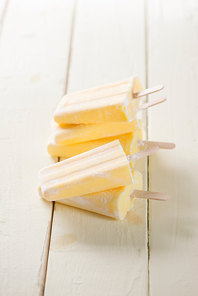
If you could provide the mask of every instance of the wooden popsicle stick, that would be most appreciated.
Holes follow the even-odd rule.
[[[133,98],[138,98],[154,93],[163,89],[164,87],[163,85],[160,85],[156,86],[143,90],[139,92],[137,92],[133,94]]]
[[[140,140],[139,141],[137,145],[137,146],[146,147],[150,147],[157,146],[161,149],[173,149],[177,146],[173,143],[163,142],[152,141]]]
[[[167,98],[159,98],[161,99],[157,99],[147,103],[143,104],[138,107],[138,111],[140,111],[148,108],[161,103],[167,100],[165,99]]]
[[[135,198],[133,197],[137,198],[150,199],[155,200],[166,201],[171,199],[171,196],[168,194],[164,193],[152,192],[148,191],[138,190],[135,189],[131,194],[130,197]]]
[[[128,157],[129,162],[132,162],[140,159],[155,153],[159,150],[159,147],[157,146],[153,146],[153,147],[146,149],[142,151],[141,151],[129,156]]]

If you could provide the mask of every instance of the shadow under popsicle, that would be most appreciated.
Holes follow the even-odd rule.
[[[140,248],[144,246],[146,241],[146,201],[136,200],[134,203],[133,207],[128,213],[125,219],[121,221],[80,209],[56,203],[55,206],[54,220],[52,232],[52,239],[50,249],[53,251],[65,251],[73,249],[81,249],[89,245],[92,249],[95,245],[96,248],[105,246],[108,247],[113,246],[114,250],[116,247],[120,248],[121,246],[125,247],[134,245],[138,245]]]

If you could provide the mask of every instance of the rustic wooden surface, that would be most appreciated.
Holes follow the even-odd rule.
[[[46,268],[46,254],[51,218],[52,204],[42,201],[38,196],[37,190],[38,182],[37,173],[39,169],[53,161],[46,153],[46,143],[50,134],[50,121],[55,107],[64,93],[65,87],[65,71],[67,67],[73,5],[70,1],[31,1],[17,0],[8,2],[1,33],[0,48],[0,96],[1,100],[0,117],[0,146],[1,200],[0,213],[1,229],[0,244],[1,248],[0,257],[0,295],[43,295],[43,291]]]
[[[150,85],[163,81],[166,87],[164,93],[168,99],[166,103],[158,108],[159,113],[154,115],[154,110],[149,109],[149,138],[154,139],[175,141],[177,148],[173,151],[162,151],[151,159],[149,178],[150,190],[168,191],[172,196],[172,200],[165,204],[151,202],[150,207],[150,295],[168,295],[172,296],[179,295],[198,295],[198,195],[198,121],[197,117],[198,111],[198,34],[198,1],[192,1],[166,0],[160,1],[150,0],[148,9],[149,31],[148,58],[148,80]]]
[[[48,1],[0,0],[0,171],[1,177],[0,204],[0,263],[0,295],[46,295],[89,295],[118,296],[139,295],[143,296],[174,295],[197,295],[198,270],[198,232],[197,169],[198,165],[197,148],[197,134],[198,50],[198,5],[196,1],[162,0],[102,0],[98,1],[84,0],[52,0]],[[149,157],[149,172],[145,161],[141,161],[138,168],[144,173],[144,185],[153,191],[169,192],[173,197],[168,203],[137,201],[125,220],[121,222],[56,203],[54,208],[51,203],[43,202],[37,195],[37,173],[40,168],[57,160],[49,157],[46,150],[46,145],[50,132],[50,122],[54,109],[65,92],[72,92],[128,77],[133,74],[138,75],[144,87],[164,83],[165,87],[160,96],[167,96],[167,102],[143,113],[144,121],[148,124],[143,135],[151,140],[174,141],[178,147],[173,151],[161,151],[155,156]],[[160,95],[154,94],[148,100],[153,100]]]

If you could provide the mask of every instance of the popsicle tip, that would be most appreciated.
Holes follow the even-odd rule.
[[[164,88],[164,85],[162,84],[158,86],[160,91],[161,90]]]
[[[146,199],[162,201],[167,201],[171,199],[171,196],[170,195],[166,193],[154,192],[141,190],[137,190],[135,189],[131,194],[130,196],[133,197]]]
[[[157,146],[161,149],[173,149],[177,146],[173,143],[167,142],[148,141],[149,140],[139,140],[137,146],[144,147],[150,147]]]
[[[40,197],[44,199],[44,197],[42,193],[41,186],[39,183],[38,188],[38,193]]]
[[[157,105],[166,101],[166,99],[164,96],[163,98],[157,99],[150,102],[145,103],[141,105],[138,107],[138,111],[144,110],[156,105]]]
[[[168,149],[175,149],[176,148],[176,144],[174,143],[170,143],[170,147],[172,147]]]
[[[153,106],[164,102],[168,99],[166,97],[162,97],[162,98],[157,99],[150,102],[152,105],[153,103]]]
[[[170,194],[166,194],[167,200],[166,198],[167,201],[171,199],[171,195]]]
[[[171,198],[170,194],[166,193],[156,193],[154,194],[153,192],[153,199],[151,196],[151,199],[162,201],[167,201],[171,199]]]
[[[157,92],[163,89],[164,87],[164,85],[156,85],[158,86],[151,87],[147,89],[145,89],[141,91],[134,93],[133,96],[134,98],[138,98],[149,95],[153,93]]]

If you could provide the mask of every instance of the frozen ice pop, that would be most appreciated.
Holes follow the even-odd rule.
[[[118,140],[117,140],[81,154],[44,168],[39,173],[39,178],[43,195],[48,200],[54,200],[76,196],[101,191],[134,183],[133,182],[132,176],[128,160]]]
[[[158,86],[141,91],[141,86],[137,77],[133,77],[129,79],[111,84],[102,86],[88,90],[83,91],[76,93],[65,95],[59,104],[54,114],[54,121],[60,124],[89,124],[94,123],[117,122],[129,122],[134,120],[137,112],[144,109],[157,104],[162,103],[166,99],[159,99],[139,107],[139,98],[145,95],[147,95],[162,89],[163,85]]]
[[[111,217],[116,219],[123,220],[127,213],[133,205],[134,198],[141,198],[152,199],[164,201],[171,199],[169,194],[145,191],[142,190],[142,174],[136,170],[132,170],[132,175],[134,182],[133,184],[112,189],[100,192],[83,195],[65,199],[57,200],[57,202],[89,211],[91,211],[103,215]],[[44,198],[41,189],[40,185],[38,189],[40,197]]]
[[[139,98],[133,98],[133,93],[141,92],[142,88],[139,79],[136,77],[132,77],[127,79],[109,84],[93,88],[75,93],[65,95],[59,104],[55,112],[54,117],[55,122],[62,124],[82,124],[112,122],[121,122],[130,121],[134,120],[138,108],[139,102]]]
[[[126,155],[130,155],[139,152],[139,151],[148,147],[158,146],[159,148],[166,149],[173,149],[176,144],[163,142],[158,142],[142,140],[143,136],[142,129],[142,124],[140,120],[141,129],[132,133],[123,134],[111,137],[103,138],[91,141],[84,142],[71,145],[60,145],[55,142],[52,135],[50,138],[47,146],[48,152],[52,157],[56,157],[69,158],[79,154],[85,152],[103,145],[115,140],[119,140],[122,147]],[[133,167],[135,163],[132,163]]]
[[[142,151],[136,154],[127,157],[122,148],[118,140],[117,140],[65,160],[42,169],[40,171],[38,175],[41,186],[42,193],[46,199],[51,201],[66,198],[102,191],[127,185],[133,184],[133,180],[129,163],[133,161],[155,152],[160,148],[156,147],[150,148],[146,151]]]
[[[142,131],[137,132],[124,134],[111,137],[104,138],[96,140],[79,143],[78,143],[71,145],[58,145],[54,140],[52,136],[50,138],[47,146],[48,152],[51,156],[56,157],[69,158],[79,154],[90,150],[96,148],[113,141],[115,140],[119,140],[122,147],[126,155],[130,155],[139,151],[141,149],[140,148],[137,144],[138,140],[141,139]]]
[[[111,217],[116,219],[123,220],[130,208],[132,207],[134,199],[130,196],[134,189],[142,190],[142,177],[141,173],[136,170],[132,170],[132,175],[134,183],[129,185],[116,188],[100,192],[68,198],[56,201],[58,202],[75,207],[90,211],[107,216]],[[39,195],[44,198],[41,191],[41,187],[39,187]]]
[[[91,141],[100,139],[119,135],[134,132],[140,130],[140,125],[136,118],[132,122],[111,122],[95,124],[82,124],[78,125],[74,124],[64,124],[60,125],[52,120],[52,134],[56,143],[60,145],[72,145],[78,143]]]

